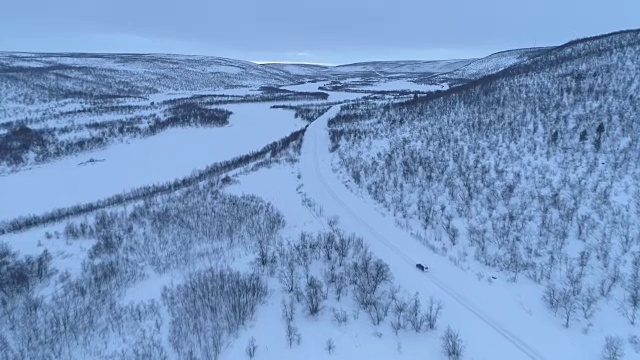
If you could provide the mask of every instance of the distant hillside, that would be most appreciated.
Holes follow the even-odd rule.
[[[399,222],[423,238],[425,244],[463,267],[476,266],[492,268],[514,282],[526,278],[541,285],[540,298],[565,327],[581,326],[586,334],[594,324],[598,334],[617,334],[625,338],[631,335],[640,307],[636,294],[640,291],[640,150],[640,30],[632,30],[573,41],[493,74],[443,92],[422,97],[403,104],[380,107],[365,103],[344,108],[331,123],[332,146],[350,179],[396,215]]]
[[[477,60],[463,67],[451,72],[440,74],[433,78],[441,82],[453,82],[475,80],[487,75],[495,73],[515,64],[525,61],[540,55],[547,51],[550,51],[554,47],[542,47],[538,48],[530,48],[510,50],[499,52]]]
[[[285,63],[284,63],[266,63],[261,65],[265,67],[275,69],[289,73],[295,75],[316,75],[322,71],[326,70],[330,68],[329,66],[312,64]]]
[[[160,55],[138,54],[93,54],[71,53],[49,54],[0,52],[0,104],[29,104],[73,98],[132,97],[165,91],[216,89],[235,86],[279,84],[291,82],[292,77],[289,73],[278,69],[262,66],[246,61],[204,56]]]
[[[400,74],[414,74],[418,73],[423,74],[430,74],[448,72],[453,71],[467,65],[476,59],[466,59],[464,60],[447,60],[425,61],[383,61],[363,62],[336,66],[329,69],[329,72],[338,74],[347,73],[367,73]]]
[[[429,75],[452,72],[471,63],[476,59],[456,60],[448,60],[424,61],[417,60],[379,61],[353,63],[334,66],[328,66],[311,64],[267,63],[261,65],[263,66],[280,70],[294,75],[313,76],[347,76],[351,75],[358,76],[364,75],[368,76],[373,75],[406,75],[425,74]]]

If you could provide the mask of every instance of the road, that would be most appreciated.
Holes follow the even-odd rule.
[[[559,328],[559,324],[545,319],[539,320],[524,311],[513,299],[513,293],[505,292],[477,280],[474,274],[467,273],[455,267],[449,260],[434,254],[403,230],[395,226],[393,219],[376,212],[373,201],[355,195],[344,185],[331,168],[331,154],[328,149],[329,141],[327,121],[338,112],[339,107],[335,106],[309,126],[304,138],[300,163],[300,168],[305,192],[321,205],[326,215],[337,215],[343,228],[362,237],[374,254],[389,264],[395,278],[395,282],[410,293],[418,292],[424,297],[432,295],[443,300],[445,306],[441,325],[450,324],[459,330],[467,346],[468,359],[504,360],[528,359],[532,360],[585,359],[590,358]],[[421,273],[414,268],[417,262],[426,263],[430,269],[428,273]]]

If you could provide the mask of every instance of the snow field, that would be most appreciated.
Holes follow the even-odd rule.
[[[229,126],[221,128],[190,128],[170,129],[152,137],[114,145],[106,149],[71,157],[0,178],[0,203],[11,206],[0,206],[0,220],[6,220],[22,215],[42,213],[53,209],[97,200],[141,186],[168,181],[187,175],[195,169],[201,169],[213,163],[225,160],[254,151],[303,127],[306,123],[293,117],[293,113],[269,108],[272,104],[242,104],[222,106],[233,112]],[[90,159],[105,160],[85,166],[77,165]]]

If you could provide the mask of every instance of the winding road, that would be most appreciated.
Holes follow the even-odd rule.
[[[423,298],[432,295],[443,300],[444,308],[441,325],[450,324],[459,330],[467,346],[467,359],[506,360],[528,359],[533,360],[588,359],[589,355],[584,353],[557,324],[547,319],[539,319],[526,313],[508,293],[477,280],[474,275],[456,268],[449,260],[434,254],[404,231],[396,227],[392,218],[386,217],[375,211],[373,202],[353,194],[341,181],[332,170],[327,121],[339,112],[339,107],[335,106],[308,127],[303,143],[300,170],[305,190],[324,210],[326,215],[337,215],[343,228],[364,238],[370,249],[380,258],[389,264],[397,284],[411,293],[419,292]],[[419,272],[414,268],[417,262],[426,262],[431,270],[428,274]]]

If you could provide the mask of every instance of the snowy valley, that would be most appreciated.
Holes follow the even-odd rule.
[[[356,63],[337,66],[294,64],[260,64],[216,57],[165,55],[0,53],[0,360],[45,359],[404,359],[544,360],[567,359],[619,360],[640,358],[640,167],[640,62],[640,31],[627,31],[578,40],[557,47],[508,50],[482,59]]]

